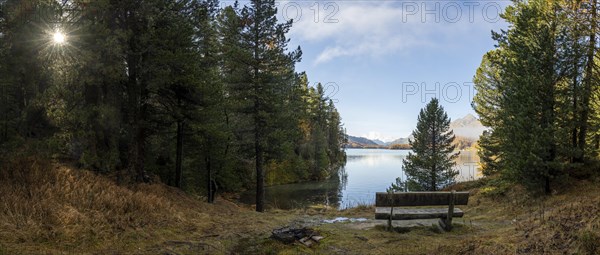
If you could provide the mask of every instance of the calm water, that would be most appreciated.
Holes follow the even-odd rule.
[[[342,209],[363,204],[374,204],[375,192],[384,192],[397,177],[406,180],[402,167],[402,160],[409,154],[407,150],[352,149],[347,149],[347,162],[345,167],[340,170],[340,176],[332,178],[326,181],[284,185],[268,187],[266,191],[266,203],[271,206],[283,209],[300,208],[316,204],[324,204]],[[480,177],[477,167],[479,159],[474,151],[462,151],[457,161],[457,167],[460,173],[457,179],[459,181],[472,180]],[[254,193],[251,192],[243,195],[241,201],[249,203],[253,202]]]

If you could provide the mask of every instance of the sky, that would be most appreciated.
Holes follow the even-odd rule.
[[[475,114],[470,105],[474,92],[472,80],[483,55],[495,47],[490,32],[506,29],[508,25],[498,16],[511,1],[388,1],[278,1],[279,20],[294,19],[294,24],[288,36],[291,40],[289,46],[291,50],[300,45],[303,52],[303,60],[296,65],[297,71],[306,71],[312,86],[320,82],[327,88],[327,95],[335,101],[348,134],[386,141],[409,136],[415,127],[418,113],[432,97],[438,97],[451,119],[461,118],[470,113]]]

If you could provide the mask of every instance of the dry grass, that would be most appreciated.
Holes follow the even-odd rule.
[[[48,162],[30,157],[14,160],[2,172],[0,191],[2,198],[0,205],[0,221],[3,225],[0,229],[0,238],[3,242],[15,244],[40,243],[60,243],[62,247],[99,246],[133,229],[152,227],[160,228],[170,224],[181,222],[184,217],[174,209],[171,202],[158,194],[149,194],[124,187],[117,186],[111,181],[87,171],[73,170],[61,165],[52,165]],[[151,187],[138,187],[143,191]]]
[[[472,196],[468,207],[460,207],[466,211],[464,218],[455,220],[455,229],[451,232],[440,231],[434,221],[413,222],[410,226],[395,227],[395,232],[386,231],[385,222],[327,224],[316,227],[327,238],[317,247],[310,249],[298,245],[285,246],[271,240],[258,239],[247,241],[244,249],[239,250],[241,254],[249,253],[266,254],[457,254],[596,254],[600,254],[600,185],[586,181],[575,181],[551,197],[534,198],[529,196],[522,187],[513,187],[503,196],[495,196],[483,195],[478,188],[471,190]],[[333,213],[328,211],[320,212],[322,216],[331,217],[335,215],[349,217],[363,217],[373,219],[373,208],[360,207]]]
[[[111,179],[86,171],[29,157],[14,159],[0,168],[0,254],[245,254],[600,254],[600,185],[589,181],[574,181],[549,198],[533,199],[517,186],[500,195],[484,195],[486,187],[476,182],[458,185],[453,189],[471,189],[471,198],[463,219],[455,220],[455,229],[449,233],[440,231],[432,222],[397,227],[395,232],[385,231],[385,222],[318,224],[322,219],[341,217],[373,219],[373,207],[365,205],[341,211],[326,207],[313,207],[295,211],[273,210],[263,214],[256,213],[249,207],[242,207],[222,199],[213,205],[204,203],[176,189],[159,184],[127,186],[118,186]],[[268,238],[271,230],[282,226],[310,223],[326,238],[317,247],[307,248],[300,245],[284,245]]]
[[[196,238],[216,237],[228,239],[236,229],[253,233],[242,221],[254,222],[260,226],[261,219],[256,219],[258,214],[239,208],[234,204],[220,199],[214,206],[197,200],[176,189],[160,184],[141,184],[128,187],[116,185],[112,180],[85,170],[74,169],[65,165],[52,163],[31,157],[27,157],[14,160],[3,166],[0,172],[0,193],[2,197],[0,204],[0,254],[5,251],[10,254],[53,254],[63,252],[82,253],[97,252],[110,254],[120,252],[130,253],[148,250],[148,254],[154,253],[167,243],[177,246],[181,244],[178,240],[192,240]],[[212,246],[216,250],[224,250],[229,244],[227,240]],[[258,231],[265,231],[264,227],[258,227]]]

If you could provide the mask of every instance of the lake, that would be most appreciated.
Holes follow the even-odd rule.
[[[408,154],[408,150],[360,149],[347,149],[347,163],[340,171],[340,175],[324,181],[282,185],[266,187],[266,202],[269,206],[282,209],[304,208],[313,205],[325,205],[342,209],[354,207],[366,204],[374,204],[375,192],[384,192],[397,177],[407,180],[402,168],[402,161]],[[460,171],[456,181],[474,180],[480,177],[478,166],[479,160],[475,151],[461,151],[456,167]],[[250,203],[254,202],[254,192],[249,192],[241,196],[241,201]]]

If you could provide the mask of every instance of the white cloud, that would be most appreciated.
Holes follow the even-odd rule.
[[[295,4],[302,8],[302,15],[293,27],[290,36],[302,44],[319,44],[323,45],[313,64],[321,64],[342,57],[376,57],[405,52],[416,48],[441,46],[446,45],[449,41],[456,42],[456,38],[464,37],[470,34],[475,29],[485,29],[489,31],[495,24],[485,21],[479,8],[473,11],[474,22],[470,22],[469,6],[460,5],[462,14],[456,23],[446,22],[457,17],[455,12],[456,8],[443,9],[445,5],[438,6],[438,14],[429,14],[423,11],[423,2],[409,2],[418,5],[419,10],[410,14],[412,9],[403,2],[389,1],[358,2],[352,1],[338,1],[334,3],[339,7],[337,12],[332,12],[335,7],[325,10],[322,1],[319,10],[319,22],[315,22],[315,6],[302,5],[291,2],[283,2],[280,9],[282,12],[286,4]],[[331,19],[337,19],[338,23],[328,23],[324,22],[328,14],[332,14]],[[288,8],[289,17],[296,17],[295,8]],[[435,15],[439,15],[440,22],[435,22]]]

